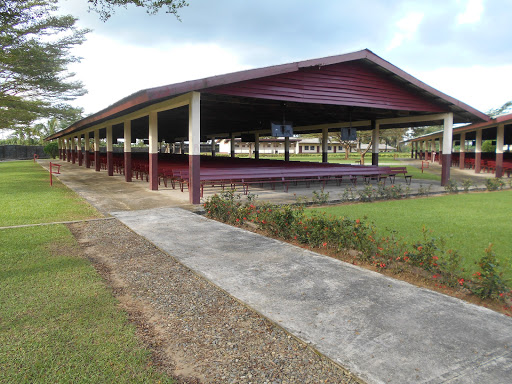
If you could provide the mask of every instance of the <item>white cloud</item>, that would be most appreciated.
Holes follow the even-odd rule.
[[[457,24],[471,24],[476,23],[481,20],[481,16],[484,10],[483,0],[467,0],[466,8],[463,13],[457,14]]]
[[[420,24],[425,14],[418,12],[410,12],[404,17],[397,21],[395,24],[398,30],[394,35],[390,43],[387,48],[387,51],[390,51],[400,46],[405,42],[413,39]]]
[[[140,90],[189,80],[193,80],[228,72],[247,69],[247,66],[241,65],[235,53],[230,51],[215,44],[188,44],[145,47],[122,44],[107,37],[92,34],[86,43],[77,49],[75,54],[84,58],[81,63],[73,65],[70,69],[76,73],[78,78],[85,83],[89,93],[73,102],[73,105],[84,107],[86,113],[94,113],[135,92]]]
[[[512,100],[512,77],[509,76],[512,71],[512,65],[503,65],[490,67],[478,66],[461,67],[439,68],[427,71],[415,72],[414,76],[431,86],[483,112],[493,108],[497,108],[501,106],[506,102]]]

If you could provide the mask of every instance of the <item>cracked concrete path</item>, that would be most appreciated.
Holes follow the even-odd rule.
[[[487,309],[397,280],[269,238],[211,220],[180,208],[157,208],[140,211],[111,212],[112,214],[137,233],[143,236],[190,268],[318,350],[368,383],[478,383],[509,384],[512,377],[512,319]]]

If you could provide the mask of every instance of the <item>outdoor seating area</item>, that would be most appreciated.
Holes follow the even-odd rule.
[[[248,194],[251,186],[257,185],[263,188],[267,186],[274,190],[277,184],[282,185],[284,191],[288,192],[289,186],[301,183],[308,187],[313,183],[317,183],[324,187],[329,183],[335,183],[340,186],[344,180],[356,186],[358,180],[368,184],[373,180],[385,183],[388,176],[393,185],[396,175],[403,174],[407,183],[410,184],[411,178],[405,167],[399,167],[303,162],[284,162],[280,160],[259,160],[243,158],[236,158],[201,156],[200,180],[201,184],[201,198],[205,187],[237,188],[241,187],[244,194]],[[158,163],[158,182],[166,187],[170,185],[172,189],[179,188],[182,192],[189,187],[190,180],[188,159],[188,155],[159,154]],[[131,154],[131,169],[132,175],[136,180],[149,181],[149,161],[147,155],[141,154]],[[125,175],[124,155],[113,154],[113,172]],[[107,169],[107,156],[103,154],[99,156],[101,169]],[[94,154],[89,154],[91,165],[94,161]]]

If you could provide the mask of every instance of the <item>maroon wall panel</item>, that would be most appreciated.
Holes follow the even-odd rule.
[[[295,72],[240,82],[208,89],[206,92],[228,95],[299,102],[343,105],[402,110],[436,112],[444,112],[448,111],[445,107],[436,104],[371,68],[354,62],[348,62],[328,66],[308,68]]]

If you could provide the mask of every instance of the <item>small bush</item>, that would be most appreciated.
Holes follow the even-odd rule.
[[[43,151],[47,154],[53,159],[55,159],[59,153],[58,143],[56,142],[50,142],[43,147]]]
[[[488,191],[495,191],[499,189],[501,189],[500,190],[504,188],[506,184],[503,180],[502,178],[488,178],[490,179],[486,179],[486,187]]]
[[[462,186],[465,193],[468,193],[470,188],[476,185],[469,179],[464,179],[462,182]]]
[[[449,192],[450,193],[458,193],[458,185],[456,181],[451,179],[450,179],[444,187],[445,191]]]
[[[492,245],[491,243],[485,251],[485,255],[477,262],[480,270],[473,275],[477,280],[477,286],[473,287],[472,290],[475,294],[482,298],[498,298],[502,294],[507,291],[507,286],[503,278],[503,271],[500,271],[500,264],[495,254],[492,250]]]

